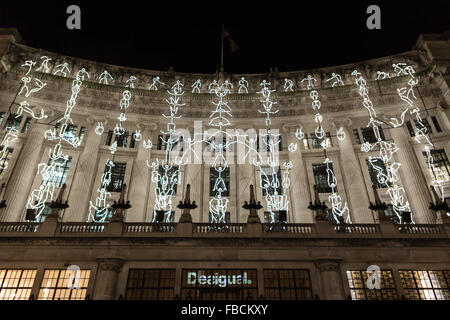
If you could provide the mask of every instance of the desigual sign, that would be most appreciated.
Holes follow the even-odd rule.
[[[217,273],[206,275],[202,273],[196,274],[198,273],[194,271],[192,271],[187,273],[187,284],[190,285],[200,284],[198,285],[218,286],[223,288],[232,285],[242,285],[240,284],[248,285],[252,284],[252,280],[248,278],[247,272],[243,272],[243,274],[231,275],[226,275]]]

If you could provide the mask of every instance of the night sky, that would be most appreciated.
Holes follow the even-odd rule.
[[[429,0],[425,1],[320,1],[316,0],[278,1],[194,1],[166,1],[153,2],[117,1],[60,1],[46,4],[46,1],[3,1],[0,5],[0,27],[17,27],[27,45],[75,57],[124,66],[158,70],[166,70],[171,66],[177,71],[185,72],[214,73],[220,62],[220,46],[221,24],[223,23],[240,49],[232,54],[228,42],[225,42],[225,71],[233,73],[246,73],[267,72],[270,67],[278,67],[279,71],[296,70],[337,65],[375,58],[410,50],[421,33],[443,32],[450,29],[450,1]],[[81,7],[81,30],[70,30],[66,28],[67,13],[65,8],[75,3]],[[381,7],[381,30],[370,30],[365,26],[368,15],[365,10],[371,3]]]

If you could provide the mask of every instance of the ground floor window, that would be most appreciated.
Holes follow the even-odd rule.
[[[183,269],[182,274],[181,299],[219,300],[237,300],[256,299],[258,294],[257,289],[257,273],[255,269]]]
[[[46,269],[44,272],[44,276],[39,291],[38,300],[85,300],[90,276],[90,270],[78,270],[80,271],[61,269]]]
[[[423,300],[450,300],[450,270],[430,271],[408,270],[399,270],[402,286],[404,290],[406,299]]]
[[[370,289],[367,285],[368,276],[366,270],[347,270],[347,277],[349,284],[350,291],[352,300],[389,300],[398,299],[398,296],[395,284],[391,270],[381,270],[377,273],[380,280],[380,289],[375,289],[377,288]]]
[[[128,279],[125,299],[144,300],[155,300],[172,299],[174,298],[175,276],[175,269],[130,269]]]
[[[28,300],[30,296],[37,270],[17,269],[0,269],[0,300]]]
[[[312,291],[309,270],[305,269],[263,269],[264,277],[264,285],[265,299],[271,299],[276,300],[280,299],[285,300],[297,300],[312,299]]]

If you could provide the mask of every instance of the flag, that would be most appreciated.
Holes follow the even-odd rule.
[[[239,48],[235,41],[232,38],[231,40],[230,34],[225,28],[223,24],[222,26],[222,33],[224,37],[228,37],[229,42],[230,46],[231,52],[234,52],[238,50]]]

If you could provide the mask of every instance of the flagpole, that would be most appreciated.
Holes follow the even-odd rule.
[[[221,35],[221,60],[220,71],[224,70],[223,69],[223,46],[224,48],[223,41],[224,36],[223,38],[223,36],[224,24],[222,24]]]

